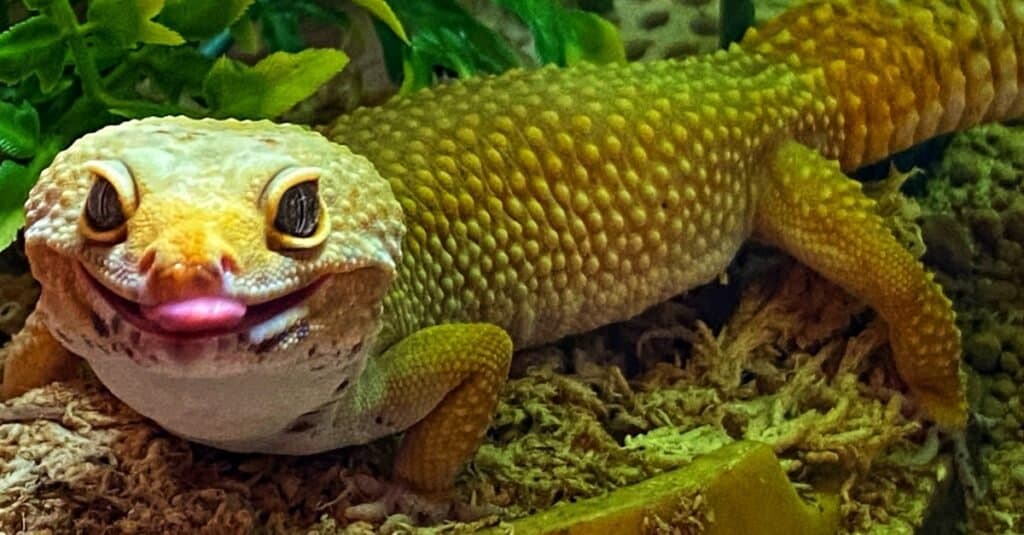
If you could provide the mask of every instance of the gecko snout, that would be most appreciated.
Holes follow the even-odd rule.
[[[151,248],[140,260],[140,269],[145,275],[140,304],[141,315],[164,331],[173,332],[191,332],[214,331],[233,328],[244,319],[248,308],[244,302],[231,296],[226,286],[225,275],[238,265],[226,254],[195,258],[176,257]]]
[[[227,291],[225,280],[227,274],[238,272],[238,264],[229,253],[194,255],[188,256],[161,251],[158,247],[149,247],[140,259],[138,266],[139,272],[145,276],[141,302],[154,303],[177,301],[196,297],[225,295]]]

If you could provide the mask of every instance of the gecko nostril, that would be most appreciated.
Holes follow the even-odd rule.
[[[234,274],[239,271],[239,267],[236,261],[230,256],[225,255],[221,257],[220,267],[221,267],[222,273],[230,273]]]
[[[139,270],[141,273],[145,273],[149,271],[152,267],[155,261],[156,257],[156,250],[151,248],[146,250],[139,262]]]

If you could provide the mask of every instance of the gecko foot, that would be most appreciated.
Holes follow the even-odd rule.
[[[445,520],[457,520],[463,522],[472,522],[501,512],[495,506],[465,503],[457,499],[454,492],[450,490],[437,492],[424,492],[413,490],[408,484],[398,481],[383,481],[371,478],[357,480],[357,487],[367,496],[374,500],[345,509],[345,517],[350,520],[377,523],[406,523],[411,526],[435,524]]]
[[[414,491],[408,484],[396,481],[382,481],[374,479],[359,479],[357,485],[372,501],[352,506],[345,510],[345,517],[351,520],[359,520],[376,523],[385,521],[394,516],[406,517],[412,524],[435,523],[450,517],[455,507],[451,491],[427,493]]]

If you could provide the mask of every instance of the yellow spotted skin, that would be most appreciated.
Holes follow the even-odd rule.
[[[801,3],[727,51],[684,61],[520,71],[445,85],[339,118],[320,134],[274,123],[156,118],[124,123],[81,138],[42,174],[27,203],[26,250],[44,292],[27,328],[0,355],[5,375],[0,395],[9,396],[69,373],[68,349],[87,359],[103,383],[134,408],[180,436],[231,450],[300,454],[330,449],[406,430],[393,475],[421,491],[445,490],[483,437],[514,348],[535,345],[625,318],[719,275],[745,240],[752,237],[774,244],[867,302],[888,322],[893,359],[916,407],[947,430],[963,428],[968,417],[959,366],[960,342],[950,303],[921,265],[892,237],[848,171],[940,133],[1024,114],[1024,3],[1020,0],[838,0]],[[131,301],[216,291],[213,275],[229,281],[233,296],[254,305],[324,282],[307,300],[244,332],[179,340],[130,322]],[[276,174],[315,169],[329,228],[314,245],[272,229]],[[80,214],[94,180],[93,161],[120,170],[134,212],[111,244],[83,235]],[[153,265],[175,276],[153,278]]]
[[[428,389],[446,392],[440,410],[434,410],[433,404],[415,408],[426,415],[407,430],[394,464],[394,474],[399,480],[413,482],[418,489],[437,492],[447,488],[465,460],[471,457],[482,440],[491,420],[492,412],[509,369],[512,342],[501,328],[488,324],[444,324],[423,329],[407,337],[379,356],[380,364],[374,367],[366,379],[381,386],[379,406],[385,407],[381,414],[386,418],[405,419],[409,409],[409,400],[420,401],[431,397],[410,395],[417,390]]]
[[[431,324],[455,321],[483,321],[504,327],[518,346],[534,345],[630,316],[659,301],[717,276],[744,240],[753,235],[783,248],[874,306],[890,324],[895,363],[925,414],[949,428],[960,428],[967,418],[959,367],[960,341],[949,302],[921,265],[895,242],[856,183],[841,174],[938,134],[985,121],[1017,117],[1024,113],[1024,3],[1007,0],[950,3],[932,0],[808,2],[749,35],[739,48],[685,61],[516,72],[425,91],[338,119],[325,134],[370,159],[389,182],[405,213],[407,228],[398,278],[387,296],[382,344],[387,345]]]
[[[796,142],[787,141],[767,163],[772,178],[759,205],[755,226],[757,237],[782,248],[810,267],[824,274],[873,306],[889,324],[891,344],[897,369],[910,388],[915,402],[934,420],[950,428],[958,428],[965,423],[966,407],[959,367],[960,340],[950,302],[920,263],[891,236],[882,218],[874,212],[874,202],[863,196],[859,184],[842,174],[837,163]]]
[[[809,143],[829,157],[839,160],[846,171],[884,157],[933,136],[985,122],[1020,117],[1024,112],[1024,56],[1024,4],[1018,0],[920,0],[894,1],[870,0],[860,1],[809,2],[787,12],[748,34],[742,45],[748,52],[772,57],[809,76],[825,78],[828,94],[839,103],[835,115],[840,121],[825,143]]]
[[[518,346],[537,344],[628,317],[661,300],[717,276],[752,229],[754,185],[747,177],[775,141],[752,133],[763,125],[782,130],[802,114],[791,102],[813,103],[811,91],[801,88],[791,73],[744,56],[726,54],[681,65],[667,63],[621,67],[583,67],[572,70],[519,71],[496,79],[475,80],[341,118],[329,131],[333,139],[368,157],[389,180],[406,216],[407,231],[398,279],[386,302],[385,344],[440,321],[488,321],[506,328]],[[765,94],[763,107],[748,106],[743,99],[762,86],[792,87],[794,91]]]

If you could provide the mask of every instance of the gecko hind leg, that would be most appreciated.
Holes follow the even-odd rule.
[[[24,326],[7,345],[0,349],[0,368],[2,368],[2,384],[0,384],[0,400],[10,399],[30,390],[58,380],[69,379],[77,375],[81,361],[58,342],[44,325],[37,311],[33,311],[27,318]]]
[[[490,324],[444,324],[423,329],[405,338],[376,358],[360,386],[365,384],[370,397],[362,405],[371,407],[385,421],[399,422],[408,419],[409,415],[424,415],[407,430],[395,459],[393,474],[397,480],[405,482],[417,491],[430,492],[442,491],[451,487],[458,472],[479,446],[491,421],[499,392],[507,377],[512,355],[512,342],[505,330]]]
[[[932,420],[947,429],[961,429],[966,425],[967,411],[964,381],[960,367],[960,338],[951,304],[922,264],[900,245],[875,210],[875,204],[861,192],[860,184],[842,174],[837,162],[826,159],[816,151],[794,141],[788,141],[777,148],[768,171],[769,175],[759,199],[755,219],[755,236],[786,251],[802,262],[864,301],[878,312],[888,324],[890,343],[896,368],[914,400]]]

